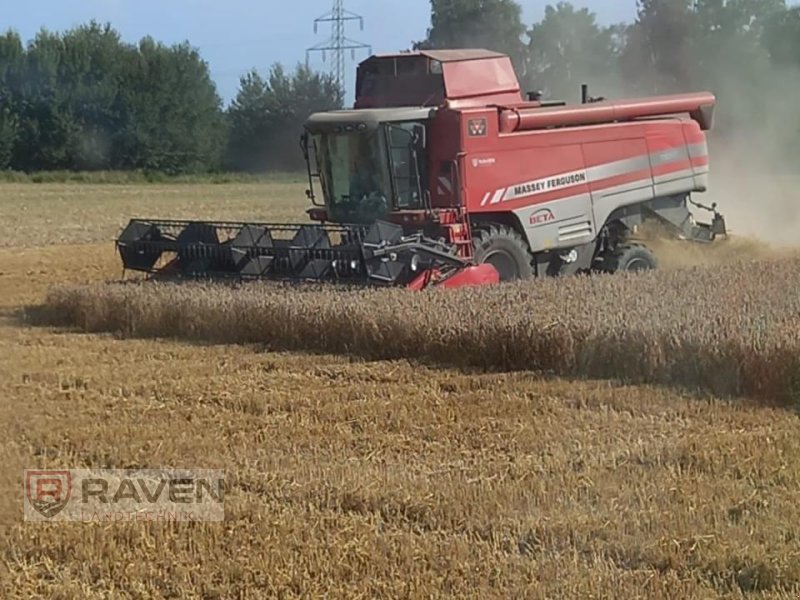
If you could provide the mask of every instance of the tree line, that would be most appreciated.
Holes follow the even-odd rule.
[[[265,77],[254,71],[242,77],[237,98],[225,109],[206,64],[197,50],[187,43],[167,46],[147,37],[136,44],[126,44],[112,27],[93,22],[62,33],[42,31],[26,46],[13,30],[0,36],[0,168],[30,172],[42,170],[145,170],[172,174],[230,170],[291,170],[303,164],[297,141],[301,124],[311,112],[342,107],[342,94],[332,77],[314,72],[300,64],[291,74],[276,64]]]
[[[297,142],[303,121],[311,112],[341,108],[345,96],[332,77],[299,65],[291,72],[277,63],[266,74],[253,70],[242,77],[235,99],[225,107],[199,50],[186,43],[168,46],[146,37],[137,44],[125,43],[113,27],[92,22],[61,33],[42,30],[26,45],[13,30],[0,36],[0,168],[24,171],[138,169],[176,174],[225,170],[258,171],[298,169],[303,165]],[[525,24],[520,4],[514,0],[431,0],[431,19],[426,38],[410,45],[415,48],[484,47],[509,53],[526,90],[542,92],[545,98],[576,100],[580,83],[588,83],[595,94],[611,97],[706,89],[716,92],[720,100],[717,136],[763,143],[752,151],[784,158],[800,149],[800,111],[793,106],[800,90],[800,8],[787,6],[784,0],[637,0],[637,16],[633,23],[602,26],[591,11],[563,1],[548,5],[540,22]]]

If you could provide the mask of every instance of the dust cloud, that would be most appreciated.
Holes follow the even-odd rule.
[[[769,141],[754,142],[749,148],[738,148],[734,151],[711,147],[711,168],[709,192],[695,196],[700,201],[718,203],[718,209],[726,218],[728,228],[733,236],[751,238],[776,247],[800,246],[800,157],[795,157],[795,165],[781,165],[779,158],[768,164],[760,159],[761,152]],[[799,172],[792,173],[790,167]]]
[[[711,172],[708,193],[696,195],[703,203],[716,202],[734,236],[751,238],[776,247],[800,246],[800,130],[800,108],[796,101],[800,94],[800,69],[767,65],[751,77],[736,70],[735,65],[721,65],[717,89],[718,99],[716,124],[709,135]]]
[[[708,133],[710,160],[709,188],[707,192],[694,194],[692,199],[706,205],[717,203],[717,209],[726,219],[729,235],[711,245],[686,244],[678,241],[661,240],[649,242],[664,267],[725,263],[735,261],[772,258],[779,259],[800,254],[800,108],[795,99],[800,97],[800,70],[764,65],[758,74],[740,73],[734,64],[720,64],[716,73],[717,81],[708,83],[708,89],[716,94],[718,99],[714,128]],[[707,211],[691,207],[697,221],[708,222],[712,216]]]
[[[647,235],[639,236],[654,253],[660,269],[676,269],[699,266],[717,266],[757,260],[772,260],[791,257],[797,255],[797,250],[789,247],[774,246],[763,242],[754,237],[742,236],[732,234],[727,237],[718,239],[711,244],[688,242],[660,235]]]

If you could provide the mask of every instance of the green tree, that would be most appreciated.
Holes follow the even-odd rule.
[[[714,139],[727,141],[726,154],[737,145],[746,148],[750,160],[780,157],[797,148],[800,128],[800,116],[793,106],[787,105],[786,97],[796,97],[800,91],[800,70],[784,61],[798,42],[792,38],[792,20],[782,0],[640,0],[638,18],[628,31],[629,42],[623,57],[624,72],[629,84],[647,91],[682,91],[710,89],[719,99]],[[752,150],[756,147],[760,150],[755,155]]]
[[[582,83],[588,83],[592,89],[604,94],[613,93],[620,85],[618,46],[619,27],[602,28],[598,25],[595,14],[585,8],[577,9],[568,2],[559,2],[555,5],[546,6],[544,19],[529,30],[528,60],[526,81],[531,88],[540,90],[551,98],[574,98]]]
[[[125,49],[118,33],[108,25],[102,26],[93,22],[66,32],[62,38],[62,54],[58,70],[57,82],[56,107],[65,116],[67,125],[66,151],[68,158],[67,168],[79,170],[104,169],[114,166],[112,159],[112,148],[113,136],[122,124],[117,103],[117,98],[124,83],[121,68],[126,57]]]
[[[763,72],[765,54],[761,43],[766,26],[786,10],[784,0],[638,0],[637,21],[630,27],[622,64],[628,79],[652,91],[671,91],[710,82],[719,83],[726,79],[742,79],[742,73],[757,75]]]
[[[298,65],[293,74],[288,75],[280,64],[272,67],[266,80],[256,71],[251,71],[240,80],[240,88],[228,111],[228,119],[230,127],[229,150],[229,167],[250,171],[279,170],[291,170],[303,167],[303,160],[298,145],[304,121],[314,112],[340,109],[343,104],[343,95],[334,78],[329,75],[314,72],[304,65]]]
[[[0,37],[0,169],[5,169],[10,166],[15,148],[18,140],[19,126],[19,103],[13,92],[20,74],[24,52],[23,44],[18,34],[9,31]]]
[[[775,11],[764,24],[764,31],[762,37],[762,43],[768,52],[772,63],[779,66],[787,66],[796,67],[800,66],[800,7],[794,7],[784,11]]]
[[[65,169],[70,167],[68,148],[70,139],[74,134],[75,124],[62,100],[63,96],[59,86],[59,69],[63,55],[63,43],[60,35],[42,29],[27,47],[21,72],[14,92],[18,98],[18,115],[19,119],[18,140],[12,163],[13,168],[23,170]]]
[[[60,34],[42,30],[24,50],[18,39],[8,35],[0,41],[0,168],[6,163],[19,170],[137,168],[176,172],[206,170],[218,167],[224,144],[224,121],[220,101],[206,65],[195,50],[185,43],[168,48],[145,38],[138,47],[122,43],[118,33],[109,26],[92,22]]]
[[[270,137],[273,127],[273,117],[270,112],[271,106],[269,85],[257,71],[253,70],[240,79],[240,86],[236,97],[232,102],[228,110],[228,121],[230,129],[228,156],[228,166],[237,170],[258,171],[266,168],[270,146]]]
[[[520,5],[513,0],[431,0],[431,24],[425,40],[413,44],[416,49],[471,48],[485,48],[509,54],[519,73],[524,66],[526,54],[525,44],[523,40],[526,30],[522,21]]]
[[[637,19],[627,32],[627,43],[621,58],[621,67],[630,86],[647,93],[676,91],[685,86],[691,75],[692,68],[697,58],[693,48],[699,30],[693,10],[694,0],[637,0]]]
[[[0,92],[0,170],[6,169],[10,166],[17,140],[19,124],[18,118],[11,107],[6,105],[5,96]]]
[[[225,131],[220,99],[209,73],[208,66],[187,42],[169,47],[145,37],[134,52],[129,50],[123,73],[125,83],[116,102],[124,123],[116,137],[116,163],[132,167],[174,173],[202,171],[218,168],[224,147]]]

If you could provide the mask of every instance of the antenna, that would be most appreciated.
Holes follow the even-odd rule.
[[[310,52],[321,52],[323,61],[326,60],[328,51],[332,56],[331,73],[334,77],[343,94],[346,93],[345,84],[345,52],[350,49],[351,59],[355,59],[356,50],[366,49],[370,55],[372,51],[371,46],[346,37],[345,32],[346,21],[359,21],[360,28],[363,32],[364,26],[362,17],[345,9],[343,5],[343,0],[334,0],[333,9],[314,20],[314,32],[317,33],[319,24],[330,22],[332,30],[331,36],[326,40],[306,50],[306,63],[308,63]]]

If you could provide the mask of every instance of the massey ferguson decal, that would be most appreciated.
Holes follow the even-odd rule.
[[[481,137],[487,135],[487,122],[485,118],[480,118],[478,119],[470,119],[468,122],[468,135],[471,137]]]
[[[530,225],[535,226],[542,225],[551,222],[555,220],[555,216],[551,210],[547,208],[543,208],[533,213],[530,218]]]
[[[584,169],[526,182],[507,188],[501,188],[493,193],[489,192],[484,197],[480,206],[484,206],[488,203],[492,205],[502,202],[516,200],[527,197],[580,185],[588,182],[588,172]]]
[[[586,170],[582,170],[555,176],[523,183],[512,187],[507,190],[503,198],[504,201],[513,200],[534,195],[548,192],[581,184],[588,181]]]

